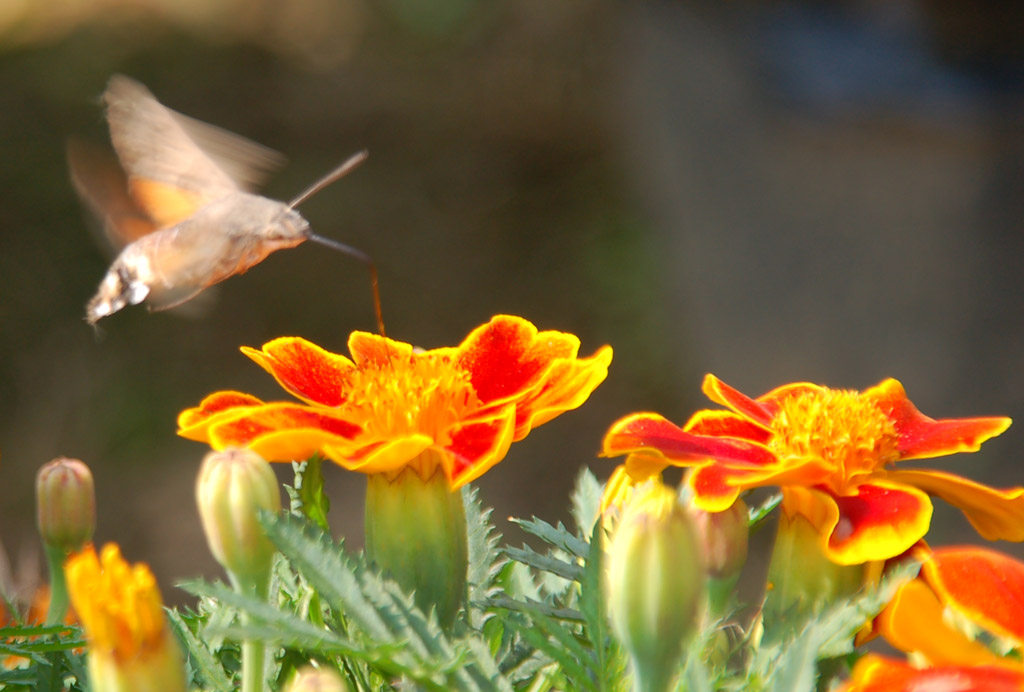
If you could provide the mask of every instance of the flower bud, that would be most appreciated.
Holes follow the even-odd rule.
[[[197,505],[210,548],[214,556],[229,573],[236,586],[259,591],[269,578],[274,549],[258,519],[258,511],[278,512],[281,507],[279,486],[275,475],[268,462],[251,450],[232,448],[210,453],[204,458],[198,477],[196,489]]]
[[[308,666],[301,669],[286,688],[286,692],[348,692],[348,687],[338,673],[332,670]]]
[[[659,483],[653,483],[636,491],[626,506],[623,516],[615,530],[609,547],[606,589],[609,610],[616,633],[632,659],[636,691],[661,692],[668,689],[679,669],[684,647],[696,630],[704,597],[705,577],[700,548],[690,515],[679,502],[676,491]]]
[[[81,460],[59,457],[42,466],[37,475],[36,489],[37,493],[37,517],[39,531],[46,546],[57,550],[64,554],[76,551],[91,540],[95,527],[95,499],[93,479],[89,469]]]
[[[386,474],[368,474],[365,516],[365,540],[367,555],[387,574],[413,595],[417,606],[426,613],[434,609],[442,626],[451,628],[460,607],[465,603],[467,593],[468,549],[466,520],[461,493],[452,491],[445,475],[436,464],[437,469],[430,478],[424,480],[414,468],[403,469],[392,479]],[[437,453],[428,449],[422,454],[431,455]]]
[[[721,614],[732,593],[746,560],[748,547],[749,527],[747,506],[740,498],[728,509],[721,512],[710,512],[691,506],[691,512],[700,543],[709,580],[709,598],[713,612]]]

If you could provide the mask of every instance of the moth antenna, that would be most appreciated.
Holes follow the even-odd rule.
[[[337,167],[325,175],[287,204],[289,209],[297,207],[324,188],[335,182],[349,173],[365,161],[368,156],[368,152],[363,150],[350,157]]]
[[[365,264],[369,268],[373,296],[374,310],[378,328],[382,337],[386,335],[382,312],[378,281],[378,274],[376,266],[371,257],[366,253],[358,249],[330,238],[318,235],[310,232],[307,236],[308,240],[344,253]],[[365,158],[365,151],[362,157]]]

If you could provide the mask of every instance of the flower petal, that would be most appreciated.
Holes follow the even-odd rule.
[[[444,448],[445,470],[454,490],[479,477],[505,457],[514,438],[515,426],[515,406],[509,405],[489,419],[478,419],[455,426],[449,433],[451,440]]]
[[[868,654],[859,660],[854,667],[850,680],[838,692],[1019,692],[1024,689],[1024,672],[996,666],[944,666],[919,669],[903,662],[873,654]]]
[[[919,488],[928,493],[939,497],[962,510],[970,522],[982,537],[991,541],[995,540],[1024,541],[1024,487],[998,489],[983,485],[959,476],[941,471],[917,469],[910,470],[900,469],[888,473],[887,478],[893,481]]]
[[[768,428],[774,414],[774,410],[732,388],[711,374],[706,374],[702,386],[702,391],[713,401],[727,407],[737,413],[752,421]]]
[[[954,608],[995,634],[1014,639],[1018,645],[1024,643],[1024,564],[1002,553],[974,546],[964,546],[935,549],[930,560],[923,565],[925,578],[945,604]]]
[[[765,466],[777,462],[772,452],[760,444],[738,439],[694,435],[685,431],[657,413],[634,413],[613,423],[604,437],[601,456],[614,456],[636,452],[657,452],[676,465],[689,465],[712,459],[731,462],[737,465]]]
[[[350,370],[354,369],[354,363],[344,356],[332,353],[300,337],[281,337],[264,344],[262,351],[242,346],[243,352],[273,376],[285,390],[308,403],[333,407],[343,403],[343,384]]]
[[[714,410],[707,409],[696,412],[682,428],[685,432],[697,435],[738,438],[744,439],[762,444],[767,444],[771,437],[771,432],[743,416],[732,411]]]
[[[858,486],[852,495],[832,496],[839,510],[838,520],[829,536],[826,551],[833,562],[846,565],[859,564],[874,560],[884,560],[903,553],[927,533],[932,515],[932,505],[927,495],[912,487],[877,479]]]
[[[704,511],[714,512],[727,510],[742,492],[756,487],[777,486],[784,488],[792,486],[815,486],[824,482],[832,476],[832,469],[822,460],[815,458],[789,460],[785,463],[773,464],[762,467],[742,466],[726,463],[710,463],[699,467],[690,474],[688,482],[694,493],[694,503]]]
[[[557,359],[574,359],[579,349],[579,339],[571,334],[552,331],[539,332],[535,326],[523,318],[499,314],[471,333],[458,348],[457,366],[470,374],[471,383],[481,401],[485,404],[505,401],[536,385]]]
[[[516,402],[515,440],[523,439],[534,428],[556,417],[565,411],[577,408],[583,404],[594,390],[606,377],[612,357],[612,349],[606,345],[588,359],[568,359],[556,361],[546,373],[541,383],[527,395]]]
[[[325,409],[312,409],[303,405],[284,402],[265,404],[263,406],[239,409],[239,414],[229,418],[219,419],[209,426],[209,442],[213,448],[219,450],[232,446],[248,447],[269,461],[283,461],[304,460],[326,445],[354,447],[353,439],[363,431],[359,426],[333,415]]]
[[[887,641],[893,646],[904,652],[922,655],[933,665],[972,665],[997,663],[1000,659],[984,645],[968,637],[958,629],[949,625],[944,615],[945,607],[936,596],[935,592],[919,579],[913,579],[899,588],[888,605],[876,619],[875,624]]]
[[[219,420],[237,415],[241,409],[263,405],[263,401],[251,395],[235,391],[220,391],[209,395],[200,402],[199,406],[182,411],[178,418],[179,436],[206,443],[209,439],[209,426]]]
[[[376,366],[383,367],[395,360],[408,360],[413,354],[414,350],[411,344],[396,341],[377,334],[356,331],[351,334],[348,343],[348,348],[357,367]]]
[[[989,417],[935,420],[919,412],[906,395],[904,388],[897,380],[890,378],[863,393],[866,398],[874,399],[875,403],[893,422],[899,436],[900,459],[929,458],[963,452],[973,452],[978,450],[983,442],[1004,432],[1011,423],[1011,419],[1003,417]]]
[[[344,468],[369,474],[397,472],[413,464],[415,459],[434,444],[433,437],[421,434],[410,434],[403,436],[397,436],[365,443],[355,449],[346,444],[336,445],[327,444],[321,450],[324,455]]]

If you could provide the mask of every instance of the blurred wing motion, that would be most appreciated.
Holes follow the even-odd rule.
[[[209,286],[248,269],[275,250],[300,244],[309,236],[308,223],[287,204],[248,193],[283,161],[279,154],[239,136],[172,111],[158,102],[145,86],[126,77],[114,75],[103,96],[111,138],[120,166],[104,153],[80,142],[69,142],[68,154],[73,186],[89,208],[101,220],[107,237],[120,252],[87,308],[87,319],[91,324],[125,306],[146,300],[151,310],[162,310],[185,302]]]
[[[144,85],[116,74],[110,81],[103,97],[112,143],[128,179],[130,197],[161,227],[170,226],[192,215],[200,206],[240,190],[250,190],[265,181],[268,174],[283,163],[281,155],[269,149],[222,129],[209,125],[172,111],[158,102]]]

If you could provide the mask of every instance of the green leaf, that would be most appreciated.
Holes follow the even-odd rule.
[[[507,561],[498,548],[501,537],[490,521],[492,510],[483,508],[479,500],[477,490],[466,485],[463,489],[463,498],[467,523],[468,561],[467,581],[469,606],[467,615],[470,626],[477,630],[482,629],[486,614],[477,606],[499,590],[496,584],[498,578]]]
[[[204,689],[208,687],[219,692],[233,692],[234,686],[218,660],[207,644],[196,637],[182,618],[181,614],[176,610],[167,610],[168,618],[172,629],[182,644],[192,664],[201,677],[201,681],[205,683]]]
[[[290,499],[290,509],[292,513],[307,517],[324,531],[329,533],[329,525],[327,517],[330,507],[330,499],[324,492],[324,482],[322,472],[322,465],[323,459],[318,454],[314,454],[307,462],[292,462],[295,475],[294,486],[285,486]]]
[[[757,507],[751,507],[748,511],[748,519],[749,535],[753,535],[764,527],[771,514],[777,506],[781,503],[782,497],[781,492],[771,496],[763,503]]]
[[[575,523],[578,535],[590,535],[591,528],[599,516],[603,487],[589,467],[583,466],[577,476],[571,498],[571,513]]]
[[[518,525],[525,531],[533,535],[575,557],[582,558],[588,554],[589,548],[586,541],[568,531],[560,521],[556,527],[534,516],[531,520],[511,519],[514,523]]]
[[[503,550],[507,556],[516,561],[542,571],[551,573],[570,581],[577,581],[581,575],[582,569],[579,565],[569,563],[549,555],[541,555],[528,546],[521,548],[514,548],[508,547]]]

